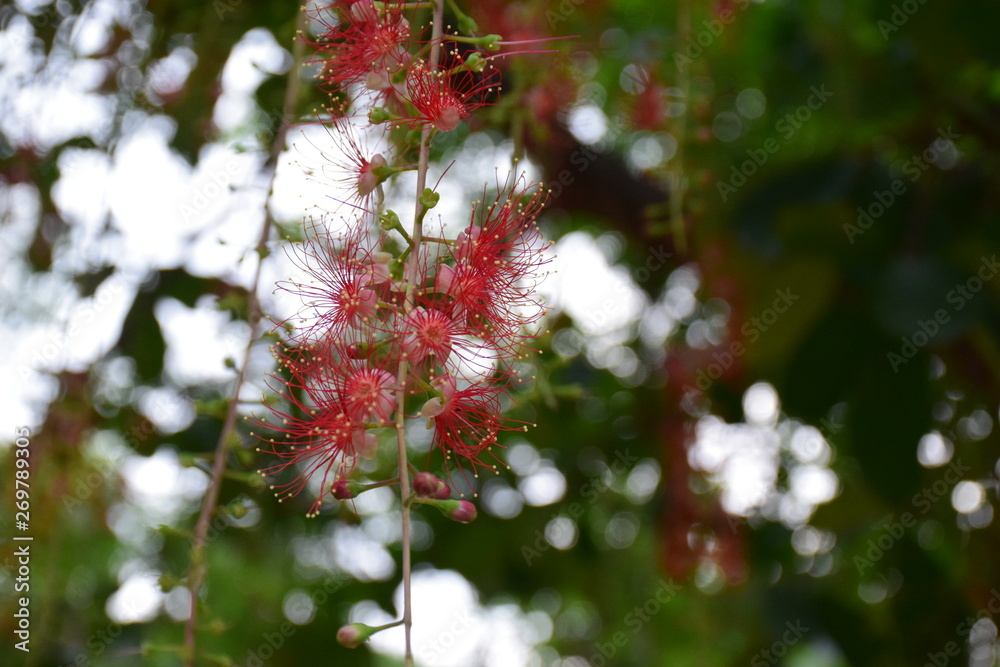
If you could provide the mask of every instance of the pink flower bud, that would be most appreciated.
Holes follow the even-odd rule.
[[[375,632],[375,628],[359,623],[353,623],[340,628],[337,633],[337,641],[343,646],[349,648],[357,648],[369,638]]]
[[[380,154],[375,154],[367,165],[362,168],[358,181],[358,191],[361,196],[365,196],[373,192],[378,185],[380,184],[381,180],[377,174],[372,170],[379,167],[387,167],[386,159]]]
[[[420,496],[429,498],[435,496],[443,482],[433,474],[428,472],[421,472],[414,477],[413,486],[414,491]]]
[[[339,500],[345,500],[355,497],[355,491],[352,487],[357,485],[346,480],[339,480],[334,482],[331,489],[332,495]]]
[[[477,518],[477,512],[476,508],[470,501],[460,500],[457,507],[448,516],[459,523],[470,523]]]
[[[444,500],[450,498],[451,494],[451,490],[449,486],[442,482],[433,497],[440,500]]]
[[[460,523],[470,523],[477,518],[477,511],[474,505],[470,502],[463,500],[432,500],[424,502],[435,506],[446,516],[451,519]]]

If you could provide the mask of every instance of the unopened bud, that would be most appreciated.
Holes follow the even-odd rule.
[[[434,496],[436,499],[443,500],[450,498],[451,494],[451,490],[449,486],[442,481],[441,484]]]
[[[400,227],[400,220],[397,214],[392,210],[390,209],[385,211],[379,218],[382,228],[387,231]]]
[[[475,20],[465,15],[461,15],[458,20],[459,29],[467,35],[473,35],[479,31],[478,25]]]
[[[460,523],[470,523],[477,518],[477,511],[474,505],[470,502],[463,500],[434,500],[427,503],[436,506],[445,516]]]
[[[331,488],[331,492],[334,497],[339,500],[343,500],[350,499],[355,497],[365,490],[362,484],[355,482],[350,482],[346,480],[339,480],[334,482]]]
[[[380,154],[375,154],[372,158],[367,167],[361,171],[358,180],[358,189],[359,195],[363,197],[372,193],[391,173],[387,166],[385,158]]]
[[[340,628],[337,633],[337,641],[343,646],[347,648],[357,648],[367,640],[377,630],[365,624],[357,623],[353,623]]]
[[[421,496],[426,498],[435,497],[440,487],[444,486],[444,482],[431,473],[427,472],[421,472],[414,477],[413,486],[414,491]]]
[[[468,501],[462,500],[457,501],[443,501],[446,502],[457,502],[458,505],[448,516],[459,523],[470,523],[477,518],[477,511],[475,505]]]
[[[381,107],[372,107],[369,112],[369,121],[373,124],[377,124],[386,122],[392,119],[392,115],[385,109]]]
[[[440,199],[440,194],[435,192],[429,188],[425,188],[420,197],[420,202],[425,208],[430,209],[436,206]]]

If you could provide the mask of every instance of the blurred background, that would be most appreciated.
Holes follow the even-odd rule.
[[[546,46],[559,52],[505,58],[503,99],[435,144],[432,180],[456,162],[440,186],[439,218],[460,222],[477,190],[513,159],[553,191],[541,228],[555,243],[551,275],[542,288],[554,311],[512,415],[539,425],[502,443],[512,471],[479,483],[479,519],[464,527],[428,510],[415,518],[414,652],[421,666],[907,666],[1000,665],[1000,537],[994,515],[1000,481],[1000,186],[1000,6],[994,2],[803,0],[554,0],[536,3],[481,0],[465,8],[485,31],[513,40],[575,36]],[[335,210],[323,161],[332,137],[308,117],[325,100],[314,87],[295,2],[215,0],[49,2],[21,0],[0,4],[0,369],[0,429],[2,664],[38,665],[176,665],[189,610],[192,535],[230,399],[240,383],[239,416],[257,409],[272,362],[265,324],[250,321],[254,279],[264,312],[279,318],[295,309],[271,290],[290,270],[279,240],[311,213]],[[241,423],[227,443],[226,474],[207,536],[197,665],[400,665],[402,634],[387,631],[358,651],[339,648],[333,634],[346,621],[385,622],[398,616],[399,505],[391,490],[374,491],[305,519],[311,498],[277,504],[254,471],[268,464]],[[24,426],[31,439],[31,653],[16,651],[15,442]],[[367,462],[362,474],[383,480],[395,466],[390,456]],[[255,251],[266,218],[274,222],[265,253]],[[402,202],[413,187],[404,179],[390,196]],[[420,428],[410,438],[415,452],[429,447]]]

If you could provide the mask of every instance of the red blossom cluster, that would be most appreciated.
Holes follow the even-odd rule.
[[[325,89],[335,94],[353,98],[369,96],[372,104],[384,104],[393,112],[384,119],[403,123],[412,128],[430,126],[442,131],[451,131],[463,120],[469,119],[474,111],[493,102],[500,89],[500,72],[492,63],[492,56],[475,49],[461,50],[458,43],[445,38],[436,40],[443,55],[435,65],[430,64],[425,55],[433,42],[420,40],[419,32],[412,31],[406,3],[392,2],[374,4],[372,0],[342,0],[314,12],[314,18],[322,29],[317,39],[308,43],[317,50],[312,64],[318,67],[317,77]]]
[[[249,418],[277,462],[262,470],[281,499],[298,495],[315,476],[320,485],[309,515],[317,515],[326,496],[352,498],[354,482],[349,480],[359,460],[377,455],[379,434],[394,427],[404,434],[407,420],[419,419],[433,429],[433,449],[462,470],[497,469],[492,451],[501,432],[527,429],[526,423],[502,416],[512,386],[521,382],[516,363],[525,353],[524,341],[536,335],[544,311],[535,293],[541,269],[549,259],[535,221],[547,196],[540,186],[512,176],[483,193],[455,238],[449,238],[444,224],[433,234],[424,232],[424,214],[437,203],[437,195],[428,188],[411,237],[403,228],[396,213],[383,209],[382,182],[413,165],[395,163],[391,150],[367,155],[344,116],[379,119],[356,106],[383,104],[393,110],[391,127],[421,128],[432,133],[451,131],[497,91],[498,76],[486,55],[473,49],[462,56],[453,43],[438,39],[440,52],[431,59],[418,31],[411,28],[412,6],[363,0],[339,0],[325,9],[315,58],[322,83],[356,101],[330,124],[336,139],[328,157],[343,174],[332,183],[344,191],[334,195],[352,203],[357,214],[340,233],[331,233],[326,218],[308,222],[304,242],[288,245],[286,252],[296,274],[277,287],[301,301],[297,313],[279,323],[288,337],[274,352],[279,368],[268,381],[277,398],[266,402],[270,416]],[[427,495],[443,502],[451,494],[447,484],[426,482]],[[465,505],[455,505],[461,517],[475,516]],[[409,147],[394,143],[401,156]]]

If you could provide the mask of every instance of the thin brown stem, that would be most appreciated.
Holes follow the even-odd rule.
[[[403,619],[405,638],[405,657],[404,664],[408,667],[412,666],[411,631],[412,620],[411,605],[411,564],[409,504],[404,501],[410,496],[410,478],[407,464],[408,460],[406,449],[404,404],[406,391],[401,389],[396,392],[397,403],[396,410],[397,454],[399,465],[398,477],[400,486],[402,513],[402,561],[404,598]],[[402,361],[399,367],[399,382],[404,384],[408,371],[408,362]]]
[[[407,501],[411,494],[409,466],[406,449],[404,405],[408,372],[408,364],[404,359],[399,366],[396,414],[398,473],[400,484],[402,535],[402,548],[403,621],[405,641],[404,667],[412,667],[413,659],[411,638],[412,618],[412,600],[411,587],[412,573],[410,527],[410,505]],[[414,218],[411,236],[412,240],[411,251],[406,265],[405,276],[408,284],[405,305],[407,311],[413,307],[413,293],[419,274],[419,262],[421,246],[423,242],[423,220],[426,210],[419,200],[426,186],[432,130],[427,126],[422,132],[418,160]],[[438,1],[434,6],[431,45],[429,59],[432,72],[438,66],[440,59],[440,46],[443,23],[443,2]]]
[[[255,343],[254,333],[262,316],[260,304],[257,297],[265,248],[274,222],[265,205],[265,214],[256,248],[258,260],[252,285],[248,297],[248,322],[251,328],[251,336],[243,355],[214,454],[210,484],[197,521],[191,553],[191,565],[187,583],[190,597],[190,608],[184,635],[183,659],[185,667],[193,667],[197,661],[197,641],[198,599],[207,571],[205,552],[208,531],[218,503],[221,484],[226,468],[226,450],[235,426],[238,406],[240,402],[239,395],[252,349]],[[302,62],[304,54],[304,42],[297,40],[293,49],[293,63],[289,71],[283,106],[282,122],[274,133],[268,165],[270,182],[272,191],[277,162],[285,144],[288,126],[285,120],[292,115],[298,91],[298,63]],[[299,11],[299,29],[305,29],[305,14]]]

